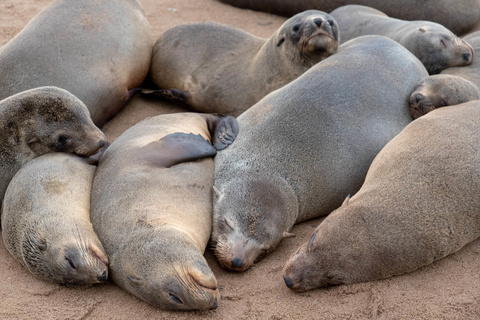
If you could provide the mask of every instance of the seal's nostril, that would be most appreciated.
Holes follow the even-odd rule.
[[[284,280],[287,287],[290,288],[293,286],[293,282],[289,277],[285,277]]]
[[[98,277],[98,281],[101,282],[105,282],[107,279],[107,273],[105,270],[102,275]]]
[[[468,62],[469,60],[470,62],[471,55],[469,53],[465,53],[464,55],[463,53],[463,57],[464,61]]]
[[[100,141],[98,146],[99,148],[103,148],[105,145],[106,144],[104,140]]]
[[[235,268],[241,268],[243,265],[243,260],[241,258],[235,257],[232,261],[232,267]]]
[[[414,96],[414,101],[417,103],[421,101],[423,98],[424,100],[424,96],[420,93],[416,93]]]
[[[211,308],[212,309],[216,309],[218,307],[218,303],[216,298],[215,297],[214,303]]]
[[[313,20],[315,24],[319,27],[321,27],[321,26],[323,22],[324,21],[320,18],[316,18]]]

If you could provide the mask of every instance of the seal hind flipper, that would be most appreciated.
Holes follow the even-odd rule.
[[[207,124],[212,138],[212,143],[213,147],[217,150],[221,150],[225,149],[228,145],[232,144],[236,137],[238,133],[238,127],[237,123],[236,118],[230,116],[226,116],[216,115],[210,114],[212,115],[206,115]]]
[[[183,162],[186,162],[214,156],[216,153],[216,149],[206,140],[200,135],[189,134],[178,132],[166,136],[157,141],[151,142],[142,148],[141,156],[141,160],[145,160],[163,168],[167,168]]]

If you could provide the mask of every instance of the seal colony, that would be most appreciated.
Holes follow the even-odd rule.
[[[95,0],[69,1],[55,0],[32,19],[28,25],[8,43],[0,48],[0,69],[2,73],[0,80],[0,100],[22,91],[43,86],[57,86],[69,91],[85,103],[95,124],[101,126],[122,108],[130,96],[129,90],[141,85],[147,75],[151,59],[153,41],[150,28],[140,4],[137,0],[126,0],[122,1],[108,0],[99,1]]]
[[[93,184],[91,215],[93,226],[104,246],[110,261],[110,277],[116,284],[130,293],[157,307],[176,310],[215,309],[220,298],[216,280],[203,255],[211,233],[212,191],[214,173],[212,156],[232,142],[237,132],[235,118],[193,113],[180,113],[153,117],[143,121],[129,129],[114,141],[100,160]]]
[[[380,152],[371,165],[364,184],[357,194],[326,218],[317,228],[309,241],[304,244],[292,255],[283,272],[286,285],[292,290],[302,291],[324,286],[369,281],[403,274],[429,264],[459,250],[467,244],[480,236],[480,203],[477,196],[480,191],[480,154],[477,147],[480,136],[480,101],[473,101],[453,108],[443,108],[435,110],[411,123]]]
[[[50,152],[61,152],[72,153],[84,157],[89,157],[99,152],[107,143],[105,136],[102,131],[95,126],[85,105],[76,97],[65,90],[54,87],[42,87],[22,92],[0,101],[0,196],[1,200],[9,183],[20,167],[36,157]]]
[[[172,97],[193,107],[196,111],[227,114],[237,116],[271,92],[292,81],[318,62],[337,52],[339,44],[338,25],[331,16],[321,11],[309,10],[296,15],[288,20],[268,39],[259,38],[236,28],[216,23],[201,23],[181,25],[168,30],[159,37],[154,46],[150,74],[154,84],[163,90],[156,91],[156,95],[162,95],[168,98]]]
[[[13,178],[6,191],[3,203],[1,216],[2,236],[8,251],[24,266],[32,273],[44,280],[64,285],[85,285],[105,282],[108,275],[108,259],[100,241],[94,232],[90,219],[90,193],[96,167],[87,164],[85,160],[77,156],[63,153],[51,153],[36,158],[24,165]]]
[[[450,30],[439,24],[427,21],[418,20],[416,21],[409,21],[392,18],[380,11],[369,7],[358,5],[347,5],[334,10],[331,14],[339,24],[340,32],[342,36],[342,42],[364,35],[384,35],[396,41],[413,53],[424,65],[430,74],[436,74],[449,67],[460,66],[465,66],[472,63],[474,55],[474,51],[470,44],[453,34]]]
[[[384,36],[367,36],[354,39],[342,45],[338,53],[322,61],[291,83],[268,95],[238,118],[239,134],[235,142],[227,149],[218,153],[215,158],[215,182],[216,194],[214,201],[212,240],[218,260],[223,267],[240,272],[248,268],[265,253],[272,250],[289,232],[294,223],[327,214],[339,205],[346,195],[354,193],[360,188],[371,161],[384,145],[405,127],[411,120],[407,105],[409,95],[418,81],[428,74],[417,58],[402,46]]]

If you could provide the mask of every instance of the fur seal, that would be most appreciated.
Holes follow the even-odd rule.
[[[292,255],[283,272],[286,285],[292,290],[302,291],[324,286],[369,281],[403,274],[429,264],[459,250],[465,245],[480,236],[480,202],[477,197],[480,190],[480,154],[477,147],[480,136],[480,101],[472,101],[453,108],[440,108],[414,121],[382,149],[371,165],[362,188],[352,198],[326,218],[317,228],[308,242],[304,244]]]
[[[109,257],[111,279],[121,288],[155,306],[165,309],[188,310],[216,308],[219,294],[216,280],[203,255],[211,232],[212,192],[214,168],[211,156],[232,142],[237,131],[235,118],[193,113],[177,113],[149,118],[130,128],[115,140],[101,158],[93,184],[91,215],[92,223]]]
[[[91,119],[87,108],[79,99],[67,91],[56,87],[42,87],[22,92],[0,101],[0,126],[1,130],[0,139],[0,200],[2,199],[9,182],[20,167],[37,156],[52,152],[61,152],[72,153],[85,157],[94,155],[106,147],[107,143],[105,136],[102,131],[95,126]]]
[[[398,1],[396,0],[298,0],[294,1],[276,0],[219,0],[222,2],[239,7],[268,12],[289,17],[302,11],[310,9],[314,9],[329,12],[341,6],[353,4],[368,6],[374,8],[383,12],[389,16],[405,20],[427,20],[439,23],[458,35],[466,34],[474,29],[480,20],[480,3],[476,0],[441,0],[429,1],[407,0]]]
[[[182,25],[169,29],[159,37],[154,46],[150,73],[153,83],[168,96],[173,95],[176,100],[181,100],[198,111],[227,114],[237,116],[253,105],[267,94],[290,82],[318,62],[337,52],[339,44],[338,25],[331,16],[321,11],[310,10],[296,15],[288,20],[268,39],[259,38],[237,28],[217,23],[199,23]]]
[[[372,8],[359,5],[347,5],[334,10],[330,13],[338,22],[342,36],[342,43],[359,36],[373,34],[386,36],[398,42],[412,52],[425,66],[429,74],[436,74],[449,67],[458,66],[464,66],[472,63],[474,55],[474,51],[470,44],[455,35],[449,30],[437,23],[426,21],[407,21],[389,17],[381,11]]]
[[[413,120],[437,108],[448,106],[457,105],[472,100],[476,100],[480,99],[480,91],[477,85],[468,80],[458,76],[443,74],[439,74],[435,75],[429,76],[420,81],[413,92],[410,97],[410,110]]]
[[[100,241],[94,232],[90,219],[90,193],[96,167],[86,163],[84,159],[74,155],[62,153],[50,153],[36,158],[24,165],[13,178],[6,191],[3,203],[1,219],[2,227],[2,237],[9,252],[32,273],[44,280],[65,285],[83,285],[106,282],[108,274],[108,259]]]
[[[265,253],[272,250],[290,230],[294,223],[327,214],[339,205],[345,196],[353,193],[360,188],[371,161],[384,145],[407,125],[412,120],[408,110],[408,96],[417,82],[427,75],[425,68],[410,52],[392,40],[382,36],[364,36],[342,45],[338,53],[322,61],[291,83],[268,95],[254,106],[238,117],[239,133],[234,143],[215,157],[215,178],[214,219],[212,237],[215,253],[221,265],[231,270],[244,271]]]
[[[43,86],[57,86],[69,91],[85,103],[95,124],[101,126],[121,109],[129,98],[129,90],[140,85],[147,76],[152,54],[153,40],[150,28],[140,4],[135,0],[116,1],[112,0],[99,1],[95,0],[74,1],[56,0],[34,17],[26,27],[0,50],[0,68],[2,75],[0,82],[0,100],[25,90]]]
[[[431,76],[421,80],[412,94],[410,98],[410,110],[414,119],[434,109],[445,106],[455,105],[472,100],[480,99],[480,62],[475,59],[470,65],[461,67],[453,67],[443,70],[440,75]],[[480,31],[479,31],[462,38],[471,45],[475,52],[480,52]]]

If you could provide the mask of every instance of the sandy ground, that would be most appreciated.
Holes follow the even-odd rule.
[[[190,312],[169,312],[157,309],[125,292],[110,282],[88,288],[67,288],[41,281],[32,275],[12,258],[0,242],[0,319],[207,319],[418,319],[480,319],[480,240],[475,241],[456,253],[440,261],[409,274],[384,280],[352,285],[345,285],[298,294],[293,293],[284,285],[281,273],[284,264],[292,252],[301,244],[307,240],[321,219],[317,219],[297,225],[292,229],[297,237],[285,239],[276,250],[245,273],[240,274],[224,271],[208,249],[205,255],[217,278],[222,297],[217,310]],[[231,7],[212,0],[140,0],[156,37],[172,26],[189,22],[206,21],[215,21],[236,26],[261,37],[269,37],[283,22],[285,18]],[[0,0],[0,45],[4,44],[20,31],[33,16],[48,4],[51,0]],[[165,103],[160,104],[136,98],[115,118],[103,128],[111,141],[130,126],[146,117],[167,112],[183,111],[179,107]]]

